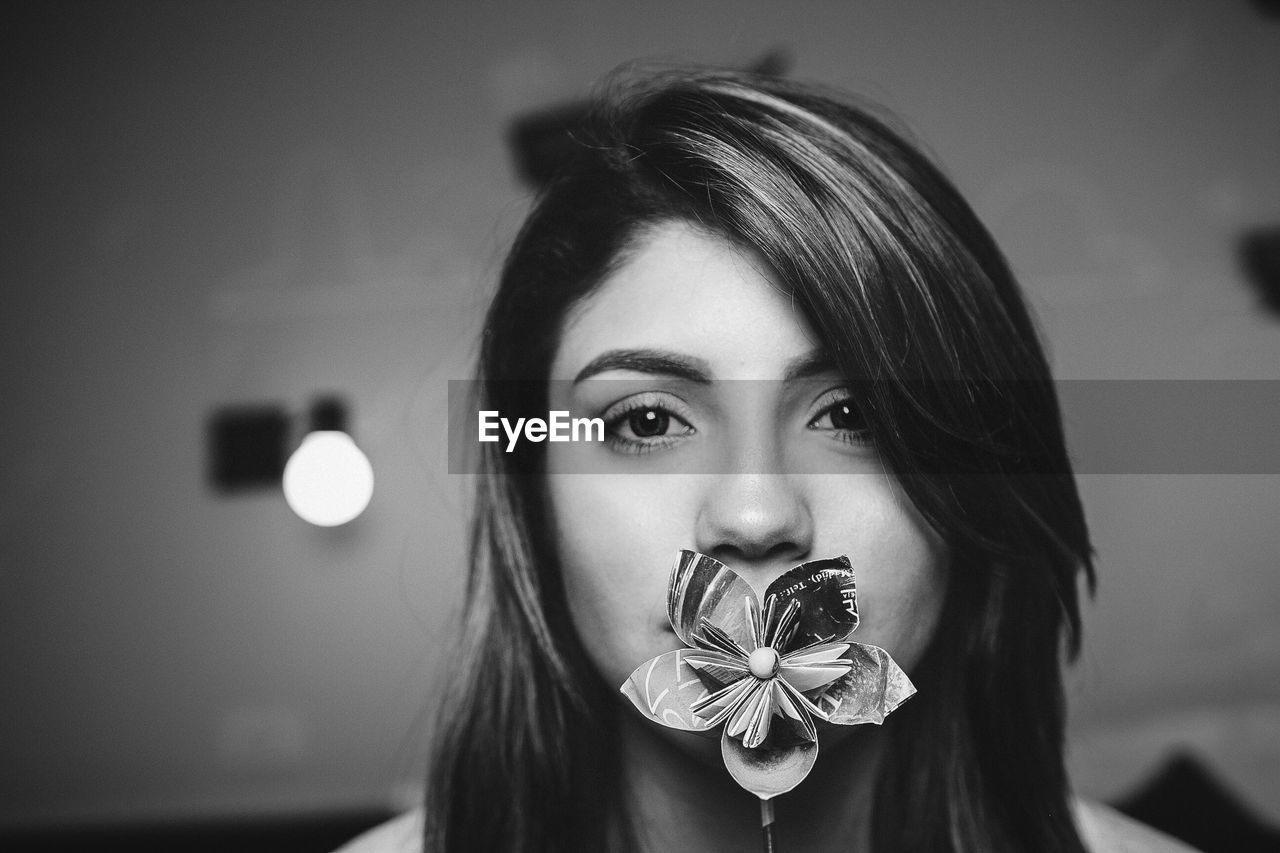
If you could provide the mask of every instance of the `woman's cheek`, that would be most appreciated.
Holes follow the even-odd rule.
[[[941,537],[926,522],[891,478],[860,476],[846,480],[832,478],[815,486],[819,540],[850,556],[855,571],[861,620],[851,641],[884,647],[908,673],[921,657],[935,634],[949,582],[947,549]]]
[[[612,683],[621,684],[639,663],[680,645],[670,630],[666,615],[666,583],[678,547],[678,533],[668,530],[639,476],[609,477],[594,475],[551,476],[549,494],[554,510],[558,545],[568,609],[580,639],[599,670]]]
[[[864,620],[852,639],[859,642],[880,646],[889,651],[899,665],[909,672],[920,659],[936,632],[948,581],[945,560],[941,558],[928,564],[917,564],[913,570],[895,578],[880,578],[878,573],[869,573],[865,582],[859,582]]]

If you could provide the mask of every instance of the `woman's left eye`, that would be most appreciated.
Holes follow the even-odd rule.
[[[670,447],[696,432],[689,422],[685,413],[675,411],[680,407],[656,396],[646,394],[616,405],[604,414],[606,440],[617,450],[629,453],[645,453]]]
[[[820,401],[821,410],[806,424],[811,429],[831,432],[840,440],[856,444],[867,444],[870,440],[868,429],[859,409],[851,397],[835,395],[830,395],[825,399]]]

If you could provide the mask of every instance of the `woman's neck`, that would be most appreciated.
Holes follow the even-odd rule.
[[[630,819],[639,851],[749,851],[760,848],[760,802],[733,781],[721,761],[719,739],[704,741],[689,734],[687,744],[673,744],[670,735],[629,714],[621,717],[622,805]],[[781,851],[869,851],[874,782],[884,743],[877,727],[863,726],[841,743],[823,752],[809,777],[794,791],[775,799],[775,838]]]

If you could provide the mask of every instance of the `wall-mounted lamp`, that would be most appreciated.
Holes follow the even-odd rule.
[[[317,526],[332,527],[347,523],[360,515],[370,502],[374,484],[373,470],[368,459],[347,432],[346,409],[342,402],[334,398],[326,398],[314,402],[310,414],[310,429],[285,465],[283,476],[283,492],[288,505],[302,519]]]
[[[1247,232],[1240,240],[1240,253],[1243,266],[1250,280],[1260,295],[1263,307],[1280,316],[1280,226],[1272,225],[1268,227],[1257,227]]]
[[[344,524],[359,516],[371,501],[374,479],[371,464],[347,432],[347,408],[339,398],[325,397],[314,401],[307,414],[306,434],[290,456],[289,452],[290,417],[282,407],[265,405],[231,407],[215,412],[210,421],[210,483],[220,493],[231,494],[282,488],[287,504],[300,518],[318,526],[330,527]]]

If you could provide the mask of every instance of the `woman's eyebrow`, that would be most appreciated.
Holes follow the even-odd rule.
[[[791,361],[784,372],[784,381],[810,378],[836,370],[835,362],[827,351],[823,349],[816,349]]]
[[[658,350],[635,349],[631,350],[609,350],[595,358],[580,370],[572,382],[576,384],[594,375],[613,370],[623,370],[653,374],[669,375],[700,384],[711,384],[710,368],[705,361],[678,353]],[[836,369],[834,362],[825,350],[816,349],[789,362],[784,372],[784,381],[810,378]]]
[[[634,350],[609,350],[596,357],[580,370],[573,381],[576,384],[591,376],[611,370],[625,370],[645,373],[669,375],[700,384],[711,384],[709,367],[705,361],[677,353],[657,350],[638,349]]]

